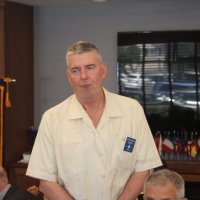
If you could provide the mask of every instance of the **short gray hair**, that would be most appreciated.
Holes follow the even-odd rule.
[[[184,180],[181,175],[176,172],[167,169],[163,169],[153,172],[146,178],[144,186],[144,194],[146,189],[147,184],[149,184],[153,186],[164,186],[168,183],[166,182],[170,182],[175,186],[177,193],[177,198],[180,199],[184,198],[185,194],[185,184]]]
[[[68,66],[68,58],[70,55],[77,54],[81,54],[87,52],[96,52],[96,53],[98,56],[101,62],[102,62],[102,56],[98,48],[93,44],[88,42],[83,41],[79,41],[74,43],[68,48],[66,55],[67,64]]]

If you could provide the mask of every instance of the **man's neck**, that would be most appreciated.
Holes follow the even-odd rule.
[[[94,126],[97,127],[102,116],[105,105],[105,96],[103,92],[98,98],[88,101],[84,102],[81,103],[80,101],[81,104],[85,110],[92,121]]]
[[[103,89],[99,92],[98,93],[98,94],[93,97],[87,98],[89,97],[84,98],[80,98],[82,97],[76,95],[77,98],[80,103],[86,111],[87,112],[89,110],[93,110],[93,111],[97,110],[101,109],[100,110],[104,108],[105,104],[105,97]]]
[[[94,111],[103,110],[105,105],[105,98],[103,97],[100,99],[98,99],[94,101],[86,102],[83,104],[82,103],[83,108],[87,111],[86,112]]]

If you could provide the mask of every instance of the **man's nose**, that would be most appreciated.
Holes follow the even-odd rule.
[[[81,79],[86,79],[88,76],[88,74],[86,70],[84,68],[83,70],[82,68],[81,73],[80,75]]]

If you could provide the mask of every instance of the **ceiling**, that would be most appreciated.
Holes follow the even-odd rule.
[[[51,5],[77,5],[90,4],[99,3],[100,5],[100,2],[95,2],[92,0],[10,0],[8,1],[16,2],[20,3],[34,6]],[[159,2],[180,1],[178,2],[185,1],[192,1],[190,0],[107,0],[107,2],[103,2],[105,5],[105,3],[109,4],[116,3],[146,3]],[[100,1],[98,0],[97,0],[95,1]]]

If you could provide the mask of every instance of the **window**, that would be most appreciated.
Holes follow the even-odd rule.
[[[185,130],[190,131],[199,130],[200,126],[200,44],[200,31],[178,31],[174,32],[160,32],[138,33],[118,33],[118,71],[119,93],[122,95],[136,99],[142,104],[151,128],[153,131],[162,130]]]

